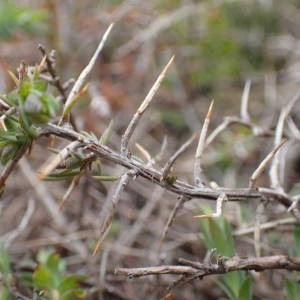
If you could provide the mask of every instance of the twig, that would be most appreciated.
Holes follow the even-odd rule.
[[[132,177],[136,175],[136,171],[134,170],[129,170],[129,171],[122,175],[118,184],[118,185],[115,190],[113,197],[111,198],[109,210],[107,214],[101,227],[101,229],[97,243],[93,252],[92,255],[95,256],[100,249],[103,241],[111,226],[113,217],[115,213],[116,207],[119,201],[121,194],[128,183],[131,177]]]
[[[284,255],[276,255],[272,256],[268,256],[255,258],[248,258],[234,257],[230,258],[226,257],[220,257],[216,264],[199,264],[195,263],[194,267],[189,266],[169,265],[155,267],[133,268],[115,268],[115,274],[130,277],[137,277],[153,275],[173,274],[178,275],[196,275],[201,278],[208,275],[218,274],[222,274],[234,271],[241,270],[249,271],[250,270],[259,271],[281,269],[300,271],[300,259]]]
[[[167,177],[169,173],[171,168],[175,162],[178,157],[187,150],[196,137],[196,134],[193,134],[174,154],[169,158],[162,170],[162,176],[161,180],[164,181]]]
[[[168,218],[167,222],[163,230],[159,243],[159,252],[166,237],[167,233],[173,222],[176,216],[179,211],[183,207],[184,203],[190,199],[184,196],[180,196],[176,204]]]
[[[0,177],[0,194],[1,192],[5,186],[7,180],[11,173],[14,169],[20,160],[24,155],[28,149],[29,149],[30,145],[26,146],[24,146],[20,148],[16,155],[8,162],[2,171]]]
[[[142,155],[143,155],[146,160],[148,165],[152,165],[152,160],[151,156],[147,150],[142,146],[138,143],[135,143],[136,148],[137,148]]]
[[[59,204],[59,209],[62,210],[66,203],[69,197],[73,191],[75,187],[79,184],[80,178],[84,175],[86,171],[85,168],[83,168],[78,175],[75,176],[72,180],[67,190]]]
[[[271,187],[278,190],[283,191],[279,178],[279,170],[280,164],[279,157],[280,156],[276,155],[273,160],[270,169],[269,174],[271,185]],[[280,144],[282,137],[283,133],[284,123],[286,116],[286,110],[282,109],[281,113],[278,120],[276,128],[274,140],[274,144],[275,146]]]
[[[151,24],[147,26],[147,29],[141,31],[134,36],[134,38],[119,48],[116,56],[118,57],[126,55],[132,51],[136,49],[142,44],[147,41],[154,39],[158,34],[169,27],[176,22],[189,16],[199,12],[200,10],[205,8],[202,3],[197,5],[193,4],[189,5],[185,5],[169,13],[159,17],[154,20]]]
[[[261,220],[266,204],[266,202],[261,201],[256,210],[255,219],[255,226],[253,237],[254,235],[254,246],[256,258],[261,256],[261,232],[260,228]]]
[[[34,211],[35,207],[35,202],[33,199],[29,199],[28,202],[26,211],[19,225],[15,229],[1,237],[1,241],[2,239],[6,248],[9,248],[14,239],[16,239],[24,230],[28,225],[30,221]]]
[[[196,185],[201,186],[201,187],[206,185],[204,176],[203,171],[201,165],[201,160],[204,148],[207,133],[209,124],[210,122],[213,105],[214,101],[212,101],[209,107],[203,126],[201,131],[197,148],[195,156],[194,173],[194,180]]]
[[[10,107],[0,118],[0,125],[6,132],[7,130],[5,123],[5,119],[10,115],[15,112],[16,108],[14,107]]]
[[[212,214],[206,215],[201,215],[193,216],[193,218],[203,219],[204,218],[217,218],[221,216],[222,212],[222,208],[224,201],[226,201],[228,200],[226,194],[222,192],[216,201],[216,212]]]
[[[265,129],[261,127],[255,125],[250,122],[245,121],[240,118],[232,116],[226,116],[223,121],[219,126],[215,128],[207,138],[205,145],[205,148],[213,142],[217,136],[225,130],[232,125],[239,125],[244,126],[250,129],[253,135],[256,136],[273,137],[274,135],[273,131]]]
[[[241,119],[247,122],[250,122],[250,119],[248,111],[248,105],[249,95],[251,84],[251,80],[247,80],[245,84],[244,90],[242,95],[241,104],[241,109],[240,116],[241,114]]]
[[[96,62],[98,56],[103,48],[104,44],[106,41],[110,32],[111,32],[113,25],[113,23],[109,25],[109,26],[105,32],[95,52],[86,67],[84,68],[75,82],[68,96],[65,104],[63,109],[62,120],[62,121],[67,120],[68,120],[69,111],[73,105],[74,99],[77,99],[76,98],[82,87],[84,82],[91,71]]]
[[[294,97],[293,97],[286,107],[287,108],[283,108],[279,117],[276,128],[275,133],[274,141],[274,145],[278,145],[281,141],[283,134],[284,124],[286,119],[290,113],[291,109],[300,98],[300,88]],[[271,165],[269,174],[271,183],[271,187],[280,191],[283,191],[279,178],[279,169],[280,165],[279,156],[275,155]]]
[[[121,144],[121,154],[127,157],[128,153],[128,146],[129,140],[131,137],[137,125],[143,114],[150,104],[161,83],[165,76],[168,69],[172,63],[174,59],[174,55],[171,58],[157,78],[152,87],[143,101],[131,120],[122,137]]]
[[[295,221],[295,218],[284,218],[286,219],[281,219],[268,222],[260,224],[259,226],[261,231],[264,230],[269,230],[277,227],[281,225],[293,225],[298,223],[296,219]],[[233,232],[233,235],[236,236],[241,236],[253,233],[254,232],[256,227],[254,225],[253,227],[238,229]]]
[[[265,158],[259,165],[253,173],[250,178],[249,184],[249,188],[253,188],[254,187],[256,182],[259,177],[264,171],[270,162],[278,151],[287,140],[288,139],[284,139],[284,140],[280,142],[281,143],[275,146],[275,147]]]
[[[44,184],[39,180],[37,178],[35,174],[27,160],[24,158],[20,163],[20,168],[24,176],[29,182],[36,192],[38,196],[38,200],[40,200],[46,208],[47,210],[50,214],[54,223],[62,227],[67,224],[67,223],[64,217],[58,208],[56,202],[51,195]]]
[[[42,180],[52,172],[57,166],[63,162],[78,148],[80,144],[78,141],[73,141],[75,142],[72,142],[67,146],[60,151],[52,160],[43,167],[42,166],[39,172],[38,170],[38,176],[37,176],[39,180]]]
[[[51,56],[51,60],[49,57],[46,52],[45,47],[39,43],[38,48],[42,54],[45,59],[47,66],[47,70],[51,76],[52,78],[52,83],[57,89],[60,93],[63,99],[63,103],[65,103],[67,98],[66,94],[66,90],[64,86],[61,84],[60,79],[57,75],[57,73],[54,65],[54,61],[56,54],[57,53],[53,50],[52,49],[50,56]],[[40,76],[42,77],[42,73]]]
[[[48,124],[39,131],[39,136],[51,134],[73,141],[76,140],[81,142],[83,148],[92,152],[98,157],[105,159],[129,169],[133,169],[137,170],[137,175],[147,179],[155,184],[157,184],[166,189],[175,193],[176,194],[189,196],[195,198],[200,198],[210,200],[215,200],[223,193],[225,193],[229,201],[248,201],[256,199],[266,198],[277,201],[286,207],[290,206],[292,202],[291,198],[287,194],[267,188],[260,188],[257,190],[253,190],[238,188],[233,189],[229,188],[220,188],[216,190],[208,188],[199,188],[178,180],[172,184],[167,184],[161,181],[161,172],[143,165],[139,162],[131,158],[125,157],[106,146],[97,144],[93,141],[69,128],[56,126],[52,124]]]
[[[162,197],[164,190],[157,187],[158,188],[155,188],[152,194],[149,198],[150,198],[140,212],[134,224],[122,235],[120,237],[117,242],[118,245],[120,245],[128,247],[132,246],[132,245],[137,238],[140,233],[141,233],[142,229],[148,226],[150,221],[148,221],[149,217],[157,205],[158,201],[162,199]]]

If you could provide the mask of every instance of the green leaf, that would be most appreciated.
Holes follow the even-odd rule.
[[[78,287],[78,283],[79,281],[83,281],[88,279],[88,277],[84,275],[71,275],[63,279],[58,287],[58,290],[60,293],[62,295],[67,292],[72,291]]]
[[[12,300],[12,298],[10,292],[8,291],[9,290],[1,286],[1,283],[0,285],[0,299],[3,300]]]
[[[72,178],[80,173],[80,170],[67,170],[60,172],[52,173],[45,177],[43,180],[48,181],[63,181],[68,179],[72,179]]]
[[[252,298],[251,281],[251,277],[249,276],[247,276],[244,280],[240,288],[239,295],[239,300],[251,300]]]
[[[8,249],[5,249],[3,245],[0,245],[0,271],[3,275],[6,280],[7,280],[11,272],[11,268],[10,263],[9,254],[7,250]]]
[[[105,130],[100,139],[99,142],[100,145],[105,145],[107,143],[112,131],[114,123],[113,120],[111,120],[108,126]]]
[[[244,272],[240,271],[235,271],[233,272],[229,272],[224,275],[223,276],[223,280],[226,285],[230,287],[235,296],[237,299],[240,291],[240,287],[245,277]]]
[[[287,299],[290,300],[297,300],[299,299],[300,289],[300,284],[287,278],[285,278],[284,281],[285,288],[287,295]]]
[[[35,287],[39,289],[50,289],[50,290],[55,288],[55,282],[53,277],[50,271],[47,267],[41,265],[37,267],[33,274],[33,282]]]
[[[62,275],[61,272],[63,271],[63,267],[60,263],[60,257],[56,254],[52,254],[48,259],[46,265],[47,269],[51,272],[52,277],[55,288],[57,287],[62,279]]]
[[[215,281],[218,286],[223,290],[230,300],[239,300],[236,296],[234,292],[230,286],[223,282],[218,280]]]
[[[33,85],[33,89],[40,92],[46,92],[47,90],[47,86],[48,86],[46,81],[39,80],[35,80]]]

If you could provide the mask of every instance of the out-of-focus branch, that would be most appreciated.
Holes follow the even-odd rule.
[[[253,258],[254,257],[248,258],[235,257],[229,258],[223,256],[219,257],[216,264],[204,264],[197,262],[193,262],[183,259],[179,259],[179,263],[184,265],[169,265],[153,267],[135,268],[115,268],[115,274],[131,277],[137,277],[153,275],[171,274],[180,275],[196,275],[201,278],[205,276],[216,274],[222,274],[234,271],[241,270],[249,271],[250,270],[259,271],[275,269],[282,269],[300,271],[300,259],[284,255],[276,255],[274,256],[261,257]]]

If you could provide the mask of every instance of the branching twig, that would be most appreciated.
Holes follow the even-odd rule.
[[[277,255],[273,256],[270,256],[254,258],[248,258],[234,257],[230,258],[226,257],[220,257],[216,264],[204,264],[195,262],[192,266],[168,265],[155,267],[133,268],[115,268],[115,275],[121,275],[131,277],[129,278],[153,275],[171,274],[180,275],[196,275],[201,278],[208,275],[218,274],[222,274],[234,271],[241,270],[250,271],[248,270],[260,271],[276,269],[282,269],[300,271],[300,259],[284,255]],[[184,259],[182,262],[186,262]]]
[[[275,200],[288,208],[292,203],[292,200],[287,194],[267,188],[260,188],[257,190],[252,190],[240,188],[230,189],[232,188],[219,188],[215,190],[207,188],[201,188],[193,186],[179,180],[177,180],[171,185],[161,181],[162,173],[152,168],[148,168],[139,162],[133,159],[125,157],[106,146],[97,144],[93,141],[69,128],[56,126],[52,124],[48,124],[39,131],[40,136],[51,134],[73,141],[79,141],[84,148],[92,152],[99,157],[110,161],[127,168],[137,170],[137,175],[143,177],[160,186],[177,194],[195,198],[199,198],[211,200],[215,200],[223,193],[225,193],[229,201],[247,201],[257,199],[267,198],[271,200]]]

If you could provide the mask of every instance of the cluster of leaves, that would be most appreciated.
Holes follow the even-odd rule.
[[[22,283],[24,287],[24,291],[29,289],[31,294],[35,293],[39,297],[37,298],[42,300],[53,299],[66,300],[77,299],[87,299],[87,292],[80,287],[80,282],[86,280],[88,276],[74,274],[70,275],[65,275],[66,267],[66,262],[62,259],[50,249],[41,250],[37,256],[37,262],[29,261],[26,263],[27,267],[26,269],[32,269],[32,271],[27,271],[18,275],[14,274],[12,270],[8,252],[5,248],[1,246],[0,251],[0,273],[1,277],[0,286],[0,299],[7,300],[12,299],[14,288],[14,282]]]
[[[25,32],[30,34],[41,33],[45,33],[46,29],[43,21],[48,17],[44,11],[31,8],[23,7],[14,3],[14,1],[6,0],[2,0],[0,3],[0,36],[4,39],[9,39],[15,32],[20,31]]]
[[[203,236],[203,240],[204,244],[207,249],[214,249],[215,259],[220,255],[228,257],[233,257],[235,254],[235,246],[231,227],[228,221],[224,218],[220,218],[216,219],[204,219],[200,220],[200,225]],[[222,280],[217,279],[216,283],[224,292],[230,300],[248,300],[252,299],[251,281],[251,277],[243,271],[236,271],[222,275]],[[293,279],[285,278],[284,281],[285,289],[288,300],[294,300],[299,299],[300,289],[300,284],[296,273],[292,275]],[[295,226],[294,234],[296,254],[300,258],[300,226]],[[206,206],[201,206],[205,214],[211,214],[211,209]]]
[[[6,95],[1,95],[1,100],[3,101],[2,110],[2,116],[0,132],[0,140],[1,162],[4,165],[14,158],[17,154],[25,148],[28,148],[37,135],[37,126],[42,123],[46,123],[50,119],[57,115],[60,106],[58,101],[56,99],[48,90],[48,83],[39,79],[39,67],[25,67],[23,63],[23,75],[18,79],[13,75],[12,75],[17,87],[12,91]]]

